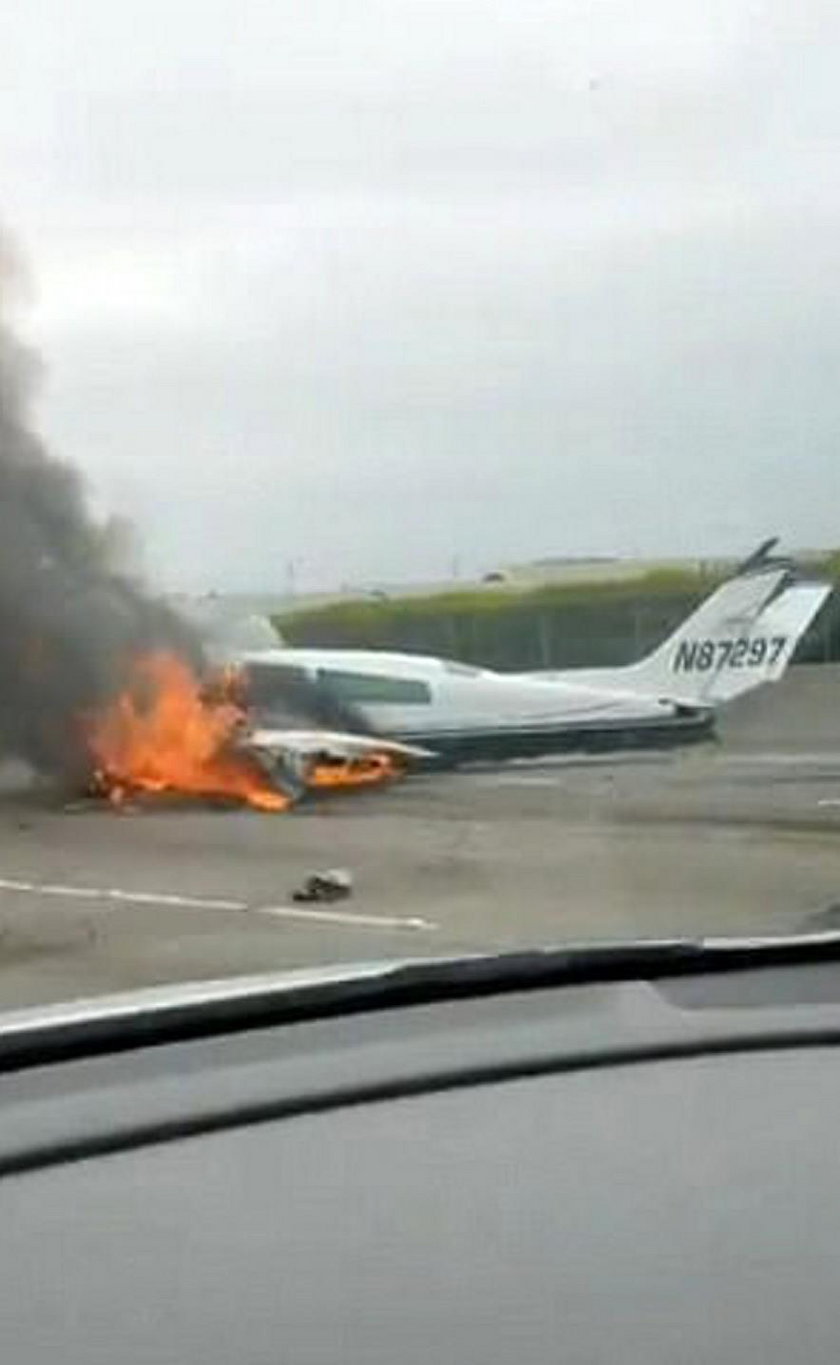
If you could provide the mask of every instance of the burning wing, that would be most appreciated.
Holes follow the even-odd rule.
[[[422,747],[378,737],[327,730],[283,729],[261,728],[251,732],[247,740],[253,746],[267,752],[280,752],[308,757],[323,755],[343,759],[361,758],[375,754],[383,754],[408,763],[433,757],[432,751]]]
[[[291,799],[298,799],[306,790],[374,785],[400,775],[409,767],[433,756],[431,752],[423,748],[377,737],[337,731],[321,730],[260,728],[250,731],[242,742],[273,780]]]

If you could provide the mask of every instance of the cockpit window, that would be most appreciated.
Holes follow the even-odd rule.
[[[288,665],[248,664],[246,671],[246,688],[249,704],[258,709],[270,708],[273,704],[286,700],[289,695],[307,684],[307,675],[304,669]]]

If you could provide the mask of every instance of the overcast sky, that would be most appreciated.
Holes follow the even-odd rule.
[[[448,575],[456,556],[464,573],[543,554],[706,553],[740,549],[776,530],[794,544],[840,544],[840,5],[832,0],[101,0],[9,0],[0,19],[0,213],[28,256],[35,296],[19,324],[44,352],[47,374],[37,416],[54,449],[84,467],[98,506],[132,515],[143,534],[148,571],[170,588],[282,589],[292,560],[300,587]]]

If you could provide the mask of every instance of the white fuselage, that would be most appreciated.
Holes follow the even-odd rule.
[[[686,718],[675,702],[644,696],[610,682],[610,673],[581,675],[581,681],[549,679],[534,675],[503,674],[426,656],[375,651],[286,647],[272,651],[251,652],[240,658],[246,669],[258,675],[261,706],[270,715],[271,677],[275,672],[279,690],[283,679],[304,676],[307,682],[319,685],[357,712],[376,732],[464,757],[498,754],[539,753],[555,748],[608,747],[623,746],[631,738],[660,737],[662,726],[674,731]]]
[[[532,756],[569,749],[600,750],[693,742],[710,735],[715,710],[754,688],[781,679],[801,638],[832,589],[827,581],[797,579],[790,561],[769,557],[764,545],[734,576],[721,584],[649,655],[625,667],[546,674],[502,674],[429,656],[362,649],[300,648],[254,649],[234,655],[248,674],[252,710],[258,724],[280,724],[285,702],[297,700],[305,717],[333,729],[354,730],[424,746],[446,760]]]

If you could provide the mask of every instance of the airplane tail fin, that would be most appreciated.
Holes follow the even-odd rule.
[[[632,689],[690,706],[716,707],[766,682],[778,681],[786,669],[797,645],[832,589],[829,583],[797,581],[792,561],[771,555],[775,542],[766,542],[742,564],[736,574],[708,597],[666,641],[643,660],[622,670],[624,684]]]

